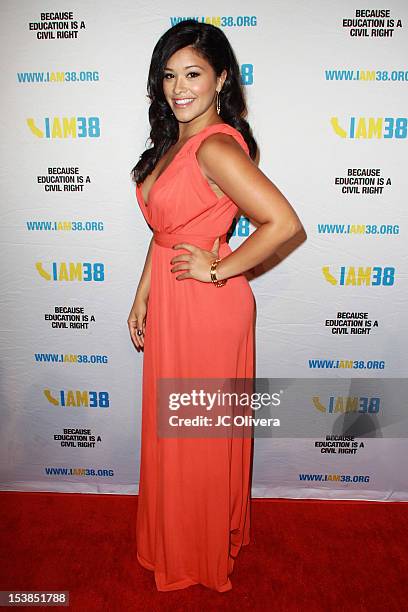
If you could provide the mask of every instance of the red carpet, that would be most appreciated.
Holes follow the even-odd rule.
[[[134,530],[137,508],[137,496],[2,492],[1,497],[1,520],[2,534],[0,590],[65,590],[70,592],[70,611],[184,610],[188,611],[253,610],[286,612],[401,611],[408,610],[408,505],[403,503],[296,500],[252,500],[252,543],[242,549],[231,578],[234,589],[226,593],[217,593],[198,585],[174,592],[162,593],[156,591],[153,573],[141,567],[136,560]]]

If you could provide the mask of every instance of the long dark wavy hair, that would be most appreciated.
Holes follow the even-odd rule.
[[[132,170],[133,180],[138,184],[144,181],[145,177],[151,173],[159,160],[172,145],[177,142],[179,134],[178,122],[166,100],[163,90],[164,67],[171,56],[177,51],[187,46],[192,46],[212,67],[218,77],[225,68],[227,75],[220,93],[220,116],[224,122],[232,126],[240,132],[248,145],[250,157],[254,159],[257,152],[257,144],[253,136],[251,128],[246,120],[247,110],[238,62],[227,38],[220,28],[212,25],[189,19],[180,22],[165,32],[160,38],[154,48],[148,75],[147,92],[150,100],[149,117],[151,128],[149,140],[153,145],[142,153],[138,162]]]

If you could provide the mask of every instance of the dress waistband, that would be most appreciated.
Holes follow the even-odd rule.
[[[161,246],[170,248],[174,245],[181,243],[188,243],[207,250],[211,250],[218,235],[212,237],[201,235],[197,235],[189,233],[170,233],[158,231],[154,231],[154,241]],[[218,237],[220,238],[220,244],[226,242],[226,233]]]

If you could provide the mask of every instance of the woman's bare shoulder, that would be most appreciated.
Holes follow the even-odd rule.
[[[200,143],[197,150],[197,154],[206,155],[220,154],[225,153],[227,149],[233,150],[242,149],[242,147],[238,141],[239,137],[223,132],[216,132],[205,137]]]

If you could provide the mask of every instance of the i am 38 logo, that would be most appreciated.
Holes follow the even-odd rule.
[[[39,124],[33,117],[25,119],[30,130],[36,137],[41,138],[53,139],[58,138],[62,139],[67,138],[100,138],[100,118],[96,116],[87,117],[81,116],[79,117],[45,117]]]

